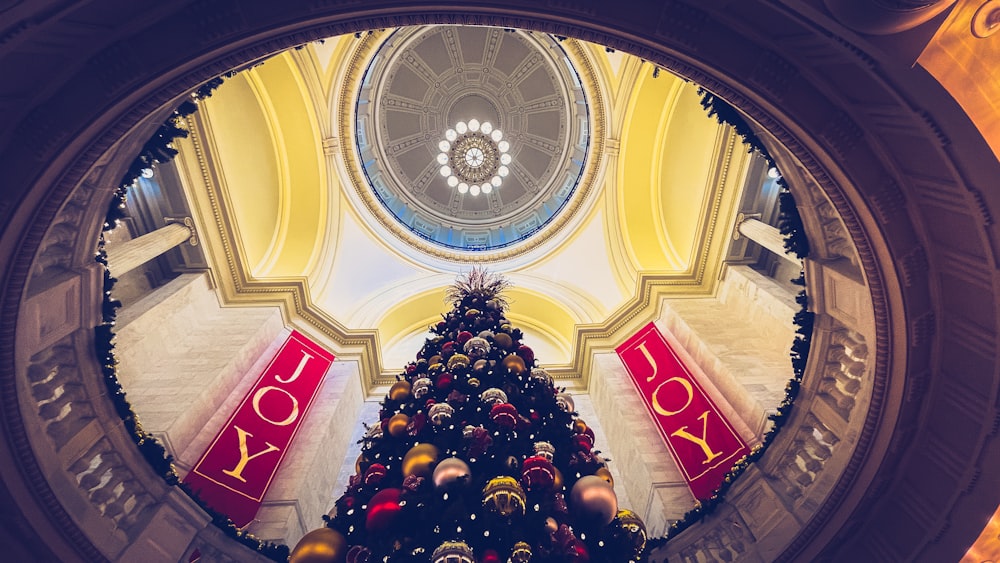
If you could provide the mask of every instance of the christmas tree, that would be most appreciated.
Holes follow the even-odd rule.
[[[631,511],[618,509],[610,472],[594,443],[594,433],[575,413],[572,397],[557,390],[549,373],[535,366],[534,352],[522,342],[522,333],[505,318],[507,304],[502,293],[509,283],[501,276],[476,269],[458,280],[446,295],[455,307],[430,329],[432,334],[381,403],[380,421],[368,428],[347,492],[336,501],[335,517],[326,517],[328,527],[308,533],[291,554],[291,562],[431,562],[435,563],[641,561],[647,537],[642,521]]]

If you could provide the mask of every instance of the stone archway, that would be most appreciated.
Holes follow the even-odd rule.
[[[875,395],[850,465],[800,534],[774,554],[787,559],[874,553],[886,558],[956,559],[997,504],[999,494],[977,475],[998,471],[996,353],[995,231],[992,211],[1000,195],[987,189],[1000,168],[959,108],[925,72],[901,66],[821,14],[756,3],[714,8],[685,3],[631,1],[583,8],[523,1],[477,6],[456,2],[398,4],[389,0],[343,5],[319,2],[300,8],[269,3],[201,1],[131,15],[113,9],[111,2],[95,2],[74,12],[15,5],[7,12],[17,23],[5,36],[11,53],[0,64],[33,93],[5,111],[0,162],[9,186],[0,200],[4,224],[0,257],[5,266],[0,307],[0,368],[7,435],[2,476],[23,517],[61,553],[69,546],[86,558],[100,558],[77,514],[59,500],[64,487],[35,459],[46,454],[31,445],[45,438],[40,430],[25,427],[28,363],[56,335],[94,325],[99,288],[90,257],[110,191],[137,147],[181,95],[205,80],[276,51],[323,36],[408,24],[461,23],[523,28],[576,37],[631,52],[708,87],[742,109],[787,148],[833,202],[857,247],[875,306],[877,335]],[[39,57],[35,42],[63,41],[58,60]],[[66,288],[58,305],[48,299],[52,285]],[[114,34],[90,24],[117,18]],[[945,462],[936,462],[927,445],[938,447]],[[129,457],[119,439],[111,449]],[[922,495],[932,485],[936,495]]]

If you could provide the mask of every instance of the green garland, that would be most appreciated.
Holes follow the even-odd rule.
[[[803,288],[795,297],[800,309],[793,317],[793,322],[796,326],[796,335],[791,347],[790,356],[793,372],[793,376],[786,385],[785,396],[774,413],[768,416],[773,425],[764,435],[760,444],[754,446],[749,454],[738,460],[727,474],[718,490],[707,499],[695,503],[695,507],[671,525],[665,536],[650,539],[648,550],[660,547],[692,525],[705,519],[718,507],[735,480],[746,471],[751,464],[759,460],[788,420],[795,400],[800,390],[809,352],[815,314],[808,310],[808,298]],[[698,91],[702,96],[701,105],[707,110],[710,117],[715,117],[720,124],[732,126],[748,147],[748,152],[757,152],[766,160],[769,166],[774,166],[774,162],[762,143],[735,107],[700,87]],[[784,247],[801,259],[809,255],[810,248],[795,201],[783,178],[776,180],[781,187],[779,195],[779,229],[785,237]],[[791,282],[804,288],[805,280],[803,272]]]
[[[197,102],[210,96],[215,88],[223,83],[223,78],[219,77],[204,84],[191,94],[191,99],[179,105],[146,143],[123,177],[112,197],[98,242],[95,260],[104,266],[102,321],[95,329],[95,351],[102,368],[102,375],[114,407],[129,435],[152,468],[171,486],[178,486],[211,516],[212,523],[233,539],[277,562],[286,562],[289,554],[288,546],[262,540],[241,530],[225,515],[208,507],[189,487],[179,481],[172,457],[153,435],[145,431],[127,399],[117,376],[117,360],[114,354],[114,329],[117,310],[123,304],[111,296],[116,280],[109,272],[104,233],[115,228],[123,217],[128,189],[133,186],[144,170],[173,159],[178,153],[172,144],[175,139],[187,137],[188,132],[183,125],[183,119],[197,111]]]

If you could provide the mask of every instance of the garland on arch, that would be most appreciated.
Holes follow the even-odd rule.
[[[800,308],[793,318],[796,335],[789,354],[794,375],[786,384],[784,397],[773,414],[767,417],[773,423],[762,438],[761,443],[753,447],[750,453],[736,462],[724,479],[718,490],[706,500],[696,502],[693,509],[671,525],[665,536],[649,539],[649,550],[659,547],[692,525],[705,519],[722,503],[724,497],[736,479],[746,471],[752,463],[758,461],[787,422],[792,410],[794,402],[799,393],[809,354],[815,314],[808,310],[808,299],[805,289],[805,277],[803,271],[792,283],[802,287],[795,299]],[[731,126],[751,152],[759,153],[771,168],[775,163],[763,144],[739,111],[727,102],[702,87],[697,92],[702,96],[701,105],[707,110],[709,117],[715,117],[720,124]],[[779,177],[777,182],[780,187],[779,198],[779,231],[785,236],[784,248],[801,259],[809,256],[810,248],[796,203],[783,177]]]
[[[240,529],[225,515],[210,508],[191,490],[180,481],[173,463],[174,459],[151,433],[146,432],[128,400],[117,375],[118,362],[115,356],[114,329],[118,310],[123,304],[111,296],[117,279],[109,273],[104,233],[115,228],[123,217],[128,192],[145,170],[173,159],[179,153],[172,143],[179,138],[186,138],[188,134],[182,120],[197,111],[199,101],[210,97],[212,93],[226,78],[234,76],[233,72],[206,82],[193,92],[190,99],[181,103],[146,143],[121,180],[111,199],[98,242],[95,260],[104,266],[102,321],[95,329],[95,351],[102,368],[103,380],[108,389],[111,401],[127,432],[153,470],[169,485],[178,486],[196,502],[211,518],[212,523],[233,539],[277,562],[287,562],[289,546],[262,540]]]

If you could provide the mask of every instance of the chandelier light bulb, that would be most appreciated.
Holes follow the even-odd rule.
[[[461,194],[490,194],[494,189],[502,186],[503,179],[509,172],[507,165],[513,162],[512,156],[507,153],[511,144],[503,139],[502,131],[495,129],[491,122],[481,122],[474,118],[467,122],[461,121],[457,122],[454,127],[446,130],[444,135],[446,140],[439,141],[438,146],[441,152],[434,157],[440,166],[439,171],[449,187],[454,188]]]

